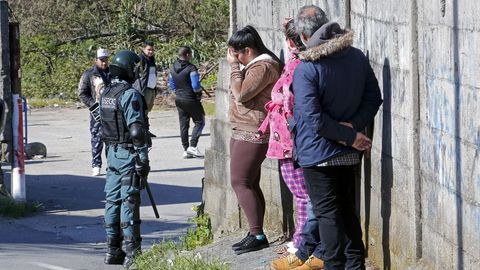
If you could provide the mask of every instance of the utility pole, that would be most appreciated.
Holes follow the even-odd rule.
[[[26,119],[23,119],[23,106],[24,106],[21,94],[20,65],[20,31],[18,22],[9,22],[9,29],[10,56],[12,103],[13,112],[12,117],[13,159],[12,158],[11,184],[11,193],[13,198],[17,201],[26,201],[25,169],[25,153],[23,135],[23,123]]]

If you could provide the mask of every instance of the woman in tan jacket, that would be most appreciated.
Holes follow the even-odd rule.
[[[231,247],[238,254],[262,249],[270,245],[263,231],[263,223],[265,211],[265,200],[260,185],[261,165],[266,156],[268,145],[269,134],[260,135],[257,130],[266,116],[265,105],[271,98],[271,90],[280,75],[282,68],[282,63],[272,52],[265,47],[257,31],[251,26],[247,26],[232,35],[228,42],[228,49],[227,60],[231,68],[231,77],[230,84],[231,96],[229,117],[232,128],[232,137],[230,143],[230,158],[231,183],[240,205],[245,212],[249,225],[249,232],[245,238]]]

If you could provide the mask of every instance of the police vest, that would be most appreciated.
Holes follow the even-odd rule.
[[[101,133],[102,140],[106,143],[125,143],[129,142],[129,131],[123,115],[123,109],[120,103],[124,92],[132,87],[129,83],[120,82],[118,83],[113,83],[106,87],[103,92],[100,99],[100,111]]]

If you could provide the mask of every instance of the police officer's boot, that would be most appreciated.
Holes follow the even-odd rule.
[[[124,261],[126,254],[121,248],[122,243],[122,239],[120,238],[107,238],[107,251],[105,255],[104,262],[106,264],[122,264]]]
[[[125,259],[123,263],[123,267],[129,270],[136,270],[137,268],[134,262],[135,257],[141,254],[141,238],[125,237],[124,245],[126,253],[126,255]]]

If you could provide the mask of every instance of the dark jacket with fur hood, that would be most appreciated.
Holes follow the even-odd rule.
[[[366,56],[358,49],[351,46],[353,42],[353,31],[340,29],[337,23],[327,23],[313,34],[307,45],[307,50],[300,54],[301,61],[294,73],[293,89],[295,97],[294,118],[290,125],[294,134],[294,154],[297,161],[302,167],[314,166],[339,156],[356,151],[351,147],[356,137],[356,132],[362,130],[372,121],[382,102],[381,95],[377,80]],[[354,128],[349,127],[339,124],[339,122],[350,122]],[[337,142],[346,142],[347,147]]]

